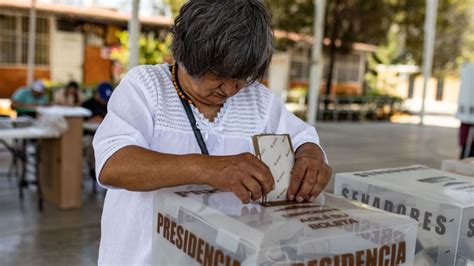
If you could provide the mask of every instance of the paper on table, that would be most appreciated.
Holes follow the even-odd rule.
[[[287,199],[287,193],[294,161],[294,152],[289,135],[285,134],[286,135],[257,135],[253,137],[254,147],[256,156],[269,167],[275,181],[275,189],[266,195],[266,201],[282,201]]]
[[[44,107],[38,107],[36,111],[42,115],[58,115],[68,117],[88,117],[92,115],[91,111],[85,108],[81,107],[57,106],[48,106]]]

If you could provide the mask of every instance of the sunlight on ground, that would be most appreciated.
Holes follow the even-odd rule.
[[[460,121],[452,116],[444,115],[425,115],[424,120],[424,124],[430,126],[436,126],[443,127],[456,128],[460,126]],[[406,124],[419,124],[420,121],[420,117],[416,115],[395,115],[391,118],[391,122],[395,123]]]

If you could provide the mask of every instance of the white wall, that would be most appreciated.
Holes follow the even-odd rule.
[[[270,89],[277,95],[281,96],[288,88],[289,79],[290,63],[290,53],[275,53],[272,58],[272,60],[269,68],[268,83]]]
[[[53,30],[50,39],[50,45],[51,59],[50,63],[51,77],[52,81],[57,82],[66,83],[73,79],[78,82],[82,82],[83,78],[84,45],[84,37],[82,33],[72,32],[64,32]],[[55,29],[57,27],[51,27]]]

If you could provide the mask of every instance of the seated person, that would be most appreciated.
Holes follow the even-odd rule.
[[[109,100],[113,90],[112,84],[104,82],[98,85],[96,92],[94,93],[94,97],[88,100],[82,104],[82,107],[88,109],[92,112],[92,116],[86,120],[86,122],[99,124],[103,120],[107,113],[107,104]],[[89,172],[91,177],[94,181],[93,189],[94,193],[96,191],[95,178],[95,161],[94,152],[92,144],[94,134],[90,132],[85,132],[83,139],[83,143],[85,159],[89,167]]]
[[[55,105],[70,106],[78,106],[80,105],[82,101],[80,92],[80,88],[77,82],[73,81],[71,81],[63,88],[62,88],[55,93],[53,102]]]
[[[19,115],[28,115],[35,116],[36,112],[36,108],[39,106],[46,106],[48,103],[48,99],[45,93],[45,86],[42,80],[37,80],[30,86],[26,87],[22,87],[16,90],[12,97],[12,108],[16,110]]]
[[[93,97],[82,104],[82,107],[86,108],[92,112],[92,116],[85,122],[96,123],[100,123],[103,119],[107,113],[107,104],[109,100],[113,90],[112,84],[106,82],[102,82],[104,83],[99,84],[95,93]]]

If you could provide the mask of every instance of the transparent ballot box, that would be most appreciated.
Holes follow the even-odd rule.
[[[391,212],[409,216],[418,221],[418,231],[415,261],[415,265],[474,265],[474,178],[446,172],[419,165],[415,165],[406,167],[349,173],[336,174],[335,193],[354,200]]]
[[[187,186],[157,191],[154,198],[153,265],[271,265],[275,264],[312,265],[413,265],[416,237],[416,222],[411,218],[381,211],[363,204],[327,194],[321,196],[312,203],[279,202],[262,205],[258,203],[242,204],[234,194],[200,186]]]

